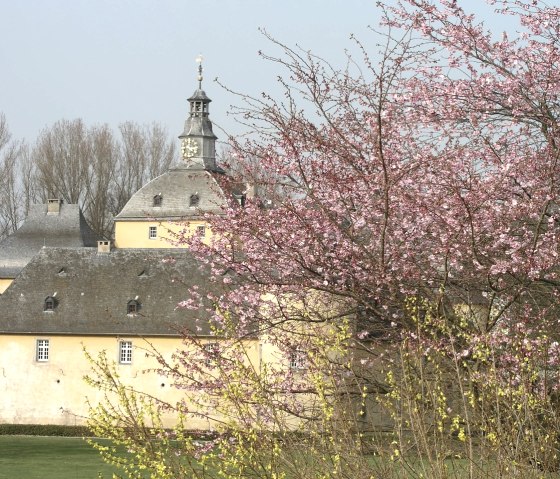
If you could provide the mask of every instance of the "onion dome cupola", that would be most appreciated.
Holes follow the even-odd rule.
[[[212,129],[212,124],[209,118],[209,104],[211,100],[202,89],[202,57],[198,55],[197,60],[198,65],[198,88],[188,100],[190,105],[190,112],[185,122],[184,131],[179,137],[181,141],[181,152],[185,167],[190,168],[221,172],[222,170],[217,167],[216,162],[215,142],[217,138]]]

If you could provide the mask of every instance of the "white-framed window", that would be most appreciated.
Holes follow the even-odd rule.
[[[198,225],[196,228],[196,233],[198,237],[204,238],[206,234],[206,229],[205,225]]]
[[[291,369],[307,369],[307,361],[305,351],[297,349],[291,352],[289,360],[290,358],[289,364]]]
[[[49,340],[47,339],[37,339],[36,342],[36,361],[39,362],[47,362],[49,359]]]
[[[149,229],[149,239],[157,239],[157,226],[150,226]]]
[[[119,364],[132,364],[132,341],[119,341]]]
[[[210,367],[215,366],[219,357],[219,344],[216,342],[212,342],[204,345],[205,362],[205,366]]]

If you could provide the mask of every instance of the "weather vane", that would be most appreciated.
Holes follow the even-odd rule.
[[[203,71],[202,64],[203,58],[201,54],[199,54],[196,58],[196,62],[199,64],[198,69],[198,75],[199,89],[201,89],[202,79],[203,79],[202,72]]]

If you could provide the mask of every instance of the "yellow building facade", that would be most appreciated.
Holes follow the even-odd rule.
[[[170,360],[171,353],[182,344],[175,338],[142,338],[135,336],[109,337],[105,336],[61,336],[47,334],[43,335],[24,335],[0,336],[0,364],[13,363],[13,358],[20,358],[17,366],[0,368],[0,390],[2,397],[0,404],[0,418],[2,423],[15,424],[56,424],[72,426],[86,424],[90,406],[106,402],[105,391],[88,385],[82,378],[91,372],[91,365],[83,349],[95,356],[99,351],[105,351],[108,359],[114,362],[116,371],[122,383],[150,396],[161,398],[172,404],[185,400],[187,393],[174,387],[169,378],[147,371],[157,368],[158,364],[152,354],[153,349],[165,353]],[[187,418],[187,428],[194,430],[205,430],[213,427],[212,420],[194,415]],[[171,428],[176,424],[176,415],[163,412],[162,418],[163,426]],[[259,364],[259,349],[256,343],[247,345],[247,349],[252,356],[251,360]],[[28,353],[35,350],[35,358]]]
[[[187,248],[185,240],[194,235],[201,237],[205,241],[209,241],[211,237],[211,231],[205,220],[194,220],[192,219],[184,222],[178,221],[137,221],[117,222],[115,225],[115,248],[143,248],[147,249],[152,248]]]

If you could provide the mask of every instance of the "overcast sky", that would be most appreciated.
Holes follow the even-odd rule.
[[[241,130],[226,113],[238,100],[213,82],[216,77],[233,90],[255,95],[263,91],[277,93],[276,78],[282,71],[279,66],[262,60],[257,51],[279,53],[259,31],[262,27],[279,40],[291,46],[296,44],[330,60],[335,65],[344,66],[346,48],[352,48],[351,32],[373,45],[375,38],[366,28],[379,22],[379,13],[374,0],[8,0],[0,0],[0,111],[6,115],[13,136],[33,141],[41,129],[61,119],[82,118],[88,125],[107,123],[113,127],[127,120],[143,123],[159,122],[174,136],[180,135],[188,108],[186,100],[196,88],[196,55],[204,56],[204,89],[212,100],[211,117],[215,125],[234,135]],[[462,0],[469,4],[488,11],[481,0]],[[216,132],[222,140],[226,137],[217,127]]]

